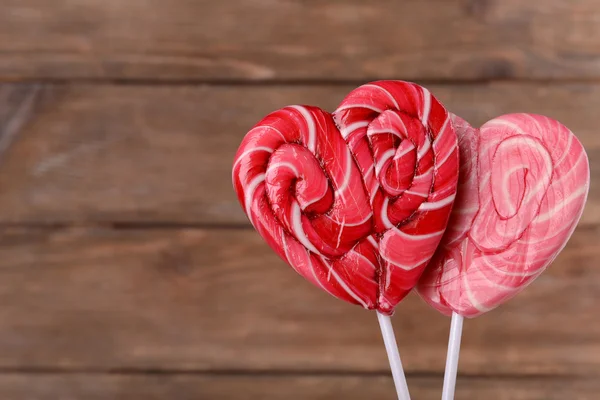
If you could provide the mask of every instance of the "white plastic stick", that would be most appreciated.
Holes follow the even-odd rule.
[[[458,314],[454,313],[452,315],[449,339],[446,363],[442,396],[442,400],[454,400],[456,381],[458,369],[459,356],[463,324],[463,317]]]
[[[394,382],[396,389],[398,400],[410,400],[410,396],[398,349],[390,317],[377,312],[378,319],[382,334],[391,369]]]

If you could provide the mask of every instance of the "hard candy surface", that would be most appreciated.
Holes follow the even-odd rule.
[[[514,296],[541,274],[564,247],[575,228],[583,210],[589,188],[589,164],[584,148],[572,132],[558,122],[544,116],[529,114],[511,114],[495,118],[476,130],[458,116],[451,116],[459,139],[461,165],[458,192],[449,225],[438,250],[419,282],[418,291],[422,298],[445,315],[454,312],[466,317],[475,317],[496,307]]]
[[[391,315],[395,306],[414,287],[442,238],[456,193],[458,177],[458,152],[457,139],[449,114],[427,89],[412,83],[397,81],[381,81],[361,86],[350,93],[332,114],[313,106],[290,106],[271,113],[250,130],[241,143],[233,164],[233,183],[241,205],[255,228],[278,255],[309,281],[337,298]]]

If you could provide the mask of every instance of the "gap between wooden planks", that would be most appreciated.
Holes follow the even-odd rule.
[[[90,224],[107,223],[195,226],[242,226],[248,223],[233,193],[230,174],[234,154],[244,134],[267,113],[288,104],[315,104],[331,111],[354,86],[309,85],[305,86],[226,86],[52,85],[0,84],[0,207],[0,224]],[[600,174],[600,137],[597,123],[600,100],[600,84],[497,83],[470,85],[434,85],[429,88],[454,112],[476,125],[501,114],[518,111],[540,113],[558,119],[574,131],[585,146],[590,156],[592,183],[588,203],[582,219],[583,224],[600,223],[600,184],[595,184]]]
[[[554,79],[599,79],[600,32],[597,28],[600,11],[595,0],[545,0],[542,7],[537,2],[517,0],[432,0],[410,1],[382,0],[375,2],[353,0],[341,2],[307,1],[249,1],[174,0],[167,2],[140,0],[88,0],[84,2],[33,0],[13,0],[4,5],[0,17],[0,79],[105,79],[216,80],[229,79],[266,81],[281,79],[301,80],[322,79],[363,80],[373,78],[403,77],[407,79],[449,79],[472,80],[493,78]]]

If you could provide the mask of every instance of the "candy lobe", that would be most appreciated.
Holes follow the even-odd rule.
[[[428,90],[417,85],[404,82],[393,82],[381,81],[360,87],[349,94],[334,113],[334,118],[365,178],[365,182],[373,210],[374,228],[380,239],[379,250],[381,261],[379,303],[383,312],[390,312],[390,308],[402,300],[415,285],[436,248],[445,229],[456,191],[458,164],[457,140],[447,112]]]
[[[589,166],[583,146],[567,128],[550,118],[529,114],[511,114],[491,120],[478,131],[454,115],[453,120],[459,140],[460,152],[462,162],[457,197],[448,228],[437,251],[419,282],[418,291],[422,298],[445,315],[454,312],[466,317],[475,317],[496,307],[514,296],[541,274],[563,248],[575,228],[582,213],[589,188]]]

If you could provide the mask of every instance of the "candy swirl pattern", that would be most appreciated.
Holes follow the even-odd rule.
[[[416,284],[443,235],[456,193],[458,177],[458,150],[457,139],[448,112],[426,89],[411,83],[399,81],[381,81],[361,86],[350,93],[333,114],[308,106],[290,106],[271,113],[250,130],[239,147],[233,166],[233,183],[241,205],[255,228],[272,248],[303,277],[335,297],[390,315],[395,306]]]
[[[466,317],[475,317],[496,307],[514,296],[535,279],[555,258],[565,245],[575,228],[582,213],[589,188],[589,164],[584,148],[572,132],[555,120],[542,116],[530,114],[510,114],[491,120],[477,130],[458,117],[452,116],[459,140],[461,164],[458,194],[448,229],[439,248],[419,283],[418,292],[425,300],[444,314],[455,312]]]

